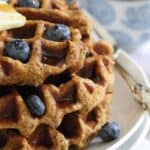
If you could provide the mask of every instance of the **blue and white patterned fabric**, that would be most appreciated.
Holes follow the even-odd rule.
[[[112,0],[84,0],[83,5],[95,16],[116,39],[118,41],[119,45],[128,50],[130,49],[132,50],[136,48],[135,46],[139,46],[140,42],[143,42],[143,40],[150,40],[150,1],[146,0],[136,1],[128,1],[124,0],[120,1]]]
[[[105,0],[98,0],[101,2],[99,2],[96,0],[91,0],[93,1],[89,1],[88,9],[90,10],[92,14],[100,20],[103,25],[111,25],[114,21],[116,18],[116,14],[115,10],[111,4],[110,4]],[[99,9],[94,9],[97,8]]]
[[[127,0],[81,0],[80,2],[82,1],[84,7],[97,18],[100,22],[113,36],[117,41],[119,46],[123,48],[128,52],[130,52],[130,55],[134,58],[143,66],[150,76],[150,64],[150,1],[146,0],[131,1]],[[147,46],[144,46],[145,42]]]
[[[125,12],[126,17],[125,21],[122,22],[127,26],[127,27],[132,29],[135,30],[145,30],[150,29],[150,6],[146,4],[142,5],[138,7],[134,8],[135,7],[128,7]]]

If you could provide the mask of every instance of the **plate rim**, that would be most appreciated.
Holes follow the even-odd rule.
[[[133,128],[130,129],[129,132],[128,132],[118,141],[111,146],[107,148],[109,150],[116,149],[120,147],[123,143],[127,142],[134,133],[139,129],[141,125],[144,121],[146,118],[148,121],[148,116],[147,111],[143,111],[145,110],[141,111],[141,117],[140,115],[138,120],[133,127]],[[139,74],[140,79],[142,79],[143,80],[145,85],[148,87],[150,87],[150,83],[149,82],[148,77],[144,71],[138,63],[136,63],[134,59],[129,56],[130,55],[126,52],[121,50],[120,52],[122,57],[122,60],[124,60],[128,61],[132,63],[133,66],[134,64],[136,71],[137,69],[139,73],[140,71],[140,76]],[[147,130],[147,129],[148,128],[144,129]],[[142,110],[142,107],[141,108]]]

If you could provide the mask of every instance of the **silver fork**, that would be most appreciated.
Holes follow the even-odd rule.
[[[150,84],[146,84],[148,85],[139,82],[139,81],[136,80],[135,76],[128,71],[118,60],[118,57],[120,49],[118,46],[116,41],[104,28],[90,13],[85,10],[83,10],[86,16],[93,22],[94,28],[94,32],[98,37],[103,39],[110,43],[114,48],[115,52],[114,53],[114,59],[116,62],[116,67],[120,73],[127,83],[133,95],[135,100],[141,105],[143,109],[149,111],[150,113]],[[147,83],[149,82],[147,78]],[[121,51],[123,52],[122,49]]]

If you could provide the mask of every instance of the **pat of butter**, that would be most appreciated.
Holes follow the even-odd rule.
[[[24,26],[25,22],[26,22],[26,18],[15,10],[13,7],[5,3],[1,2],[0,3],[0,31],[10,29],[16,28]]]

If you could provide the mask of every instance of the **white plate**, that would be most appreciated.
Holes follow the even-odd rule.
[[[115,121],[120,125],[121,131],[121,133],[120,138],[112,142],[106,143],[100,143],[99,144],[98,139],[95,139],[89,148],[86,149],[88,150],[113,149],[122,150],[126,150],[132,147],[144,132],[146,130],[148,130],[148,127],[145,125],[147,125],[148,117],[147,113],[143,111],[140,105],[135,101],[134,100],[131,92],[127,84],[118,72],[116,70],[116,80],[114,90],[114,96],[111,107],[111,120]],[[144,76],[142,71],[140,75],[139,73],[139,80],[143,80],[146,82],[147,78],[146,80]],[[126,54],[123,56],[126,63],[127,60],[127,54]],[[139,70],[139,68],[136,64],[135,66],[135,70]],[[133,63],[132,66],[134,63],[133,61]],[[145,128],[145,130],[144,129],[142,128]]]

